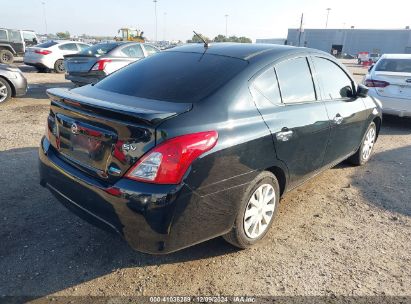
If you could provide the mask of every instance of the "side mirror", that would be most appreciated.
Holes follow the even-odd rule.
[[[359,97],[364,98],[368,96],[368,93],[369,89],[365,86],[363,84],[359,84],[357,87],[357,89],[356,96]]]

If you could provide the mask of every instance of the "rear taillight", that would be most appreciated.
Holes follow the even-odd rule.
[[[98,61],[97,62],[91,69],[93,71],[103,71],[105,68],[108,62],[109,63],[113,61],[109,59],[102,59]]]
[[[47,55],[52,53],[52,51],[46,50],[35,50],[35,53],[43,55]]]
[[[180,136],[167,140],[154,148],[143,157],[127,172],[126,177],[132,179],[144,182],[160,184],[179,184],[187,170],[195,159],[204,153],[212,149],[217,144],[218,134],[216,131],[208,131]]]
[[[365,85],[368,87],[379,87],[383,88],[389,86],[390,84],[389,82],[377,80],[370,79],[366,79],[365,81]]]

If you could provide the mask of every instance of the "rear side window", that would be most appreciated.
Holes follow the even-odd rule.
[[[57,44],[57,42],[53,41],[48,41],[37,45],[36,47],[43,48],[48,48],[53,46]]]
[[[88,49],[90,46],[85,44],[82,44],[78,43],[77,45],[81,51]]]
[[[60,50],[73,51],[78,51],[77,45],[74,43],[69,43],[61,45],[59,47]]]
[[[148,55],[149,56],[157,53],[158,51],[159,53],[159,50],[149,45],[144,45],[144,47]]]
[[[211,94],[230,80],[247,66],[247,61],[229,57],[207,54],[175,52],[170,51],[168,52],[162,52],[157,55],[136,62],[120,70],[108,77],[98,82],[95,86],[100,89],[127,95],[151,99],[178,102],[197,102]]]
[[[261,95],[272,103],[277,104],[281,104],[281,97],[277,80],[277,78],[273,67],[264,72],[255,79],[253,83],[254,93],[259,93],[256,95]],[[260,97],[255,96],[257,100]],[[257,94],[253,94],[253,96],[255,95]]]
[[[142,52],[141,46],[136,44],[137,45],[132,45],[125,47],[121,50],[121,53],[128,57],[136,58],[140,58],[144,57],[143,50]]]
[[[280,86],[282,97],[284,103],[299,103],[304,102],[315,101],[316,98],[313,81],[310,69],[306,58],[302,57],[289,60],[282,62],[276,65],[276,69]]]
[[[9,30],[9,41],[15,43],[21,43],[22,41],[21,35],[19,31],[11,30]]]
[[[0,40],[8,40],[7,37],[7,32],[4,30],[0,30]]]
[[[312,57],[315,67],[316,75],[321,85],[321,89],[323,94],[323,98],[327,100],[332,99],[337,99],[349,97],[352,95],[352,81],[343,70],[330,60],[324,58],[316,57]]]
[[[86,49],[81,51],[80,54],[86,55],[97,56],[101,56],[106,54],[113,50],[114,48],[118,46],[118,44],[116,43],[100,43],[102,44],[97,44],[90,47]]]
[[[388,59],[381,59],[378,63],[375,68],[375,71],[392,72],[407,73],[411,73],[411,59],[392,59],[386,58]]]

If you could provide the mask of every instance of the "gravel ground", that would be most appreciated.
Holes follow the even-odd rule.
[[[25,97],[14,99],[0,107],[0,241],[0,295],[28,295],[40,298],[49,295],[133,296],[138,295],[266,295],[286,296],[303,295],[326,295],[365,296],[382,295],[411,296],[411,120],[386,116],[373,157],[365,167],[353,167],[342,164],[321,174],[284,197],[281,202],[278,217],[264,242],[248,250],[237,250],[218,238],[173,254],[162,256],[152,256],[132,251],[127,245],[115,236],[99,230],[77,218],[58,203],[48,191],[38,185],[37,148],[44,129],[49,103],[45,94],[45,87],[71,87],[62,74],[39,74],[22,66],[31,88]],[[361,79],[365,69],[346,61],[356,78]]]

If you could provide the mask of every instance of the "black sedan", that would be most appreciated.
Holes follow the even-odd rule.
[[[175,48],[130,65],[94,85],[69,90],[53,89],[48,91],[51,101],[46,134],[39,149],[41,185],[45,186],[67,207],[82,217],[99,226],[118,233],[136,250],[151,253],[168,253],[219,236],[240,248],[249,247],[265,236],[275,217],[280,197],[316,174],[347,159],[355,165],[362,165],[369,160],[382,123],[380,103],[367,95],[367,88],[356,84],[348,72],[331,55],[315,50],[285,46],[240,44],[216,44],[211,46],[191,45]]]

